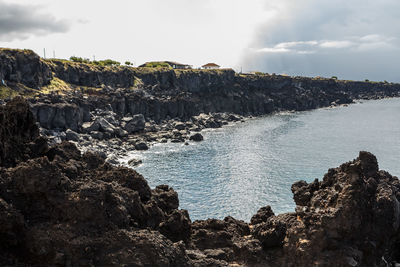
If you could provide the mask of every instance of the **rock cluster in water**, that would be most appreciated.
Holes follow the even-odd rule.
[[[275,215],[269,206],[261,208],[248,223],[227,216],[224,220],[211,219],[191,222],[188,212],[180,209],[177,193],[165,184],[151,190],[145,179],[135,171],[124,167],[115,167],[104,161],[104,156],[90,152],[82,153],[70,141],[49,146],[45,138],[39,136],[39,130],[27,103],[20,97],[0,107],[0,265],[5,266],[387,266],[399,260],[400,184],[397,178],[384,171],[380,171],[375,156],[367,152],[360,152],[359,158],[328,171],[323,180],[310,183],[302,181],[293,184],[292,189],[297,207],[295,212]]]

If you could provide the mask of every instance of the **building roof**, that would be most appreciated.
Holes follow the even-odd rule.
[[[208,63],[202,66],[203,67],[220,67],[220,66],[214,63]]]

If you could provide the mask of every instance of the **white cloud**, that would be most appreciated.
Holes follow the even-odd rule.
[[[284,53],[289,52],[292,50],[282,47],[274,47],[270,48],[266,47],[267,48],[262,48],[257,50],[258,52],[267,53]]]
[[[396,0],[384,0],[380,1],[368,0],[334,0],[307,0],[301,1],[281,0],[280,5],[276,6],[275,16],[259,27],[258,32],[251,45],[252,49],[246,50],[242,60],[243,69],[247,71],[263,71],[273,73],[287,73],[293,75],[324,76],[337,76],[348,79],[362,79],[396,81],[400,82],[400,74],[394,71],[400,60],[400,28],[393,26],[400,24],[400,17],[397,12],[400,8],[400,2]]]
[[[42,55],[43,48],[56,52],[57,57],[67,58],[73,55],[97,59],[110,58],[120,61],[129,60],[137,65],[150,60],[173,60],[198,66],[208,62],[214,62],[226,67],[243,66],[244,70],[257,70],[277,73],[282,72],[295,75],[332,75],[354,79],[373,79],[400,80],[400,75],[393,71],[400,60],[400,28],[394,26],[400,24],[400,1],[396,0],[305,0],[301,1],[285,0],[202,0],[145,0],[84,1],[78,0],[34,0],[35,5],[40,5],[40,9],[34,9],[23,16],[15,16],[9,25],[14,26],[20,21],[32,18],[26,26],[35,25],[44,19],[48,27],[42,27],[20,31],[16,40],[8,30],[8,43],[0,36],[0,47],[30,48]],[[25,10],[32,6],[32,0],[0,0],[1,3],[23,6]],[[67,19],[66,28],[57,28],[57,22],[64,22],[61,18]],[[0,24],[0,32],[8,29]],[[11,13],[3,12],[4,16]],[[62,34],[49,34],[54,32]]]
[[[350,41],[345,40],[343,41],[324,41],[319,44],[321,46],[319,47],[328,48],[346,48],[350,47],[354,45],[354,43]]]
[[[44,7],[28,4],[30,5],[23,5],[15,3],[8,3],[0,0],[0,41],[23,40],[33,36],[41,36],[53,33],[67,32],[70,26],[68,22],[64,20],[60,20],[48,13],[42,13],[41,11]]]
[[[238,0],[167,0],[121,0],[107,1],[103,0],[95,1],[67,0],[34,0],[35,4],[40,4],[43,8],[43,12],[51,14],[57,18],[66,18],[74,23],[68,33],[45,36],[33,36],[27,40],[17,40],[7,43],[0,42],[0,46],[24,48],[30,48],[42,55],[43,47],[50,51],[55,50],[58,57],[68,58],[73,55],[91,58],[110,58],[120,61],[129,60],[137,65],[150,60],[171,60],[200,66],[208,62],[215,62],[222,66],[233,67],[238,63],[242,51],[248,46],[255,34],[257,25],[263,24],[271,15],[274,11],[264,8],[265,0],[254,0],[250,1]],[[4,0],[10,2],[17,2],[21,5],[29,6],[32,0]]]

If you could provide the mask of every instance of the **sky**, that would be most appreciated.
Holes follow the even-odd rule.
[[[397,67],[400,57],[400,0],[250,0],[115,0],[111,1],[97,0],[0,0],[0,47],[21,48],[31,49],[43,57],[45,48],[47,57],[68,58],[73,55],[97,60],[109,58],[123,62],[128,61],[133,62],[136,66],[148,61],[161,60],[177,61],[198,67],[206,63],[211,62],[243,72],[257,71],[281,74],[330,77],[335,75],[341,79],[386,81],[400,82],[400,75]]]

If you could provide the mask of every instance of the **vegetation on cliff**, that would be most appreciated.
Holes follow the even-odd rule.
[[[141,67],[150,68],[161,68],[172,69],[172,68],[168,63],[164,62],[148,62],[142,65],[144,66]]]
[[[110,61],[110,63],[98,64],[79,58],[74,61],[57,59],[42,59],[30,50],[0,49],[0,77],[3,87],[0,97],[5,98],[16,95],[31,96],[36,93],[66,92],[78,90],[86,94],[93,92],[97,94],[102,93],[97,88],[125,89],[139,88],[161,93],[165,96],[176,90],[185,93],[195,94],[204,93],[215,94],[220,93],[230,97],[240,92],[250,98],[255,94],[260,93],[264,95],[263,105],[278,94],[285,95],[292,101],[292,97],[296,98],[304,91],[324,93],[349,94],[353,98],[371,96],[394,96],[400,94],[400,85],[384,82],[365,82],[343,81],[332,78],[317,77],[313,78],[288,76],[263,73],[247,74],[239,74],[230,69],[206,70],[187,69],[183,70],[175,70],[168,68],[154,68],[150,67],[136,68],[128,66],[119,66]],[[24,90],[17,90],[23,86]],[[286,94],[289,89],[292,93]],[[109,90],[104,90],[107,95]],[[29,88],[33,90],[25,90]]]

